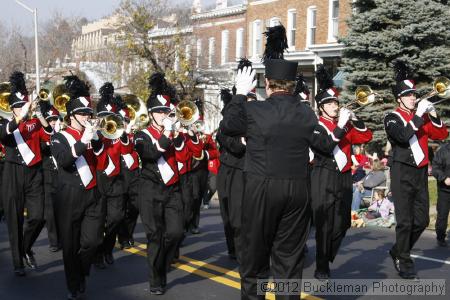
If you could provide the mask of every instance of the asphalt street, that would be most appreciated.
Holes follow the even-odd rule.
[[[213,201],[211,209],[202,211],[201,226],[201,233],[197,235],[188,235],[184,242],[179,262],[173,265],[173,269],[168,275],[168,289],[164,296],[150,296],[147,278],[148,269],[145,257],[145,236],[139,223],[135,233],[136,245],[128,251],[114,250],[115,263],[103,270],[93,268],[87,283],[87,292],[81,299],[109,300],[116,299],[126,300],[131,299],[213,299],[224,300],[240,298],[240,285],[237,264],[227,256],[224,234],[217,200]],[[0,226],[0,300],[47,299],[65,299],[67,293],[62,262],[62,252],[52,253],[48,250],[47,232],[43,231],[34,246],[35,256],[39,265],[38,270],[27,270],[27,276],[22,278],[14,276],[6,228],[4,221]],[[349,229],[335,262],[331,266],[331,277],[338,279],[401,279],[396,273],[387,252],[395,239],[394,229],[375,228]],[[439,248],[436,243],[434,232],[426,231],[413,250],[420,279],[450,279],[450,249]],[[313,278],[315,244],[312,231],[308,243],[308,250],[304,271],[304,278]],[[315,296],[303,294],[301,298],[312,299],[322,298],[331,299],[380,299],[381,296]],[[409,299],[411,296],[383,296],[383,298],[402,299]],[[443,299],[447,297],[430,296],[426,298]],[[450,287],[446,285],[446,294],[450,295]],[[274,299],[274,294],[268,294],[267,299]],[[421,299],[425,296],[417,296],[413,298]]]

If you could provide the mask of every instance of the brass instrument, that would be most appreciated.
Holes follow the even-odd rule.
[[[428,99],[434,96],[439,96],[437,97],[443,98],[442,99],[433,103],[434,104],[438,104],[448,99],[450,99],[450,81],[448,78],[441,76],[436,79],[433,83],[433,90],[420,98],[416,100],[416,104],[423,100]]]
[[[13,115],[12,109],[10,108],[9,101],[9,96],[11,93],[11,86],[9,82],[3,82],[1,83],[0,84],[0,116],[6,119],[10,119]]]
[[[195,123],[199,118],[199,111],[197,107],[194,102],[187,100],[186,100],[179,102],[175,109],[175,113],[178,120],[181,124],[182,126],[187,127]]]
[[[349,107],[352,105],[356,104],[360,107],[353,109],[353,113],[354,112],[358,111],[364,108],[381,100],[382,100],[382,97],[378,94],[374,92],[373,91],[368,85],[361,85],[363,86],[358,86],[355,92],[355,100],[351,102],[344,106],[346,108],[350,109]]]
[[[70,100],[70,96],[68,95],[67,90],[64,84],[59,84],[53,89],[52,93],[53,101],[53,105],[60,113],[63,117],[67,112],[66,107],[66,103]]]
[[[116,139],[120,137],[121,137],[125,130],[123,119],[121,116],[114,114],[115,115],[111,115],[101,118],[99,122],[98,129],[105,138],[110,139]],[[98,119],[93,119],[94,121]]]
[[[50,99],[50,92],[49,90],[45,88],[41,88],[38,94],[38,97],[40,101],[49,101]]]
[[[130,123],[135,127],[139,129],[146,127],[150,120],[146,106],[144,102],[136,96],[132,94],[127,94],[122,96],[122,99],[127,106],[129,111],[130,119]]]

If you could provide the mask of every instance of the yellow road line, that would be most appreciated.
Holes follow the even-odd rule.
[[[241,287],[239,282],[207,272],[191,266],[187,264],[175,263],[171,265],[184,271],[198,275],[202,277],[210,279],[214,281],[240,290]],[[240,280],[240,276],[238,272],[234,271],[218,266],[207,263],[203,261],[196,260],[185,256],[180,256],[179,260],[183,261],[196,266],[218,272],[223,274]],[[146,252],[142,250],[146,250],[146,244],[136,243],[135,241],[135,247],[128,249],[123,250],[134,254],[138,254],[142,256],[147,256]],[[320,300],[323,298],[316,297],[302,292],[300,298],[308,300]],[[275,294],[271,293],[266,293],[266,299],[273,300],[275,299]]]

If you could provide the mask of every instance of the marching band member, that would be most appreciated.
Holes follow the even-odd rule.
[[[139,214],[137,202],[139,178],[140,173],[139,156],[134,147],[134,139],[135,135],[132,129],[133,125],[130,121],[129,109],[125,106],[118,112],[124,117],[125,127],[125,131],[128,136],[129,141],[128,146],[123,145],[121,156],[121,171],[124,181],[125,216],[119,228],[118,239],[122,249],[128,249],[134,245],[133,234],[136,226],[137,220]]]
[[[103,238],[103,231],[104,217],[102,209],[102,200],[97,188],[96,166],[97,162],[96,156],[102,153],[103,145],[96,132],[96,125],[89,122],[93,113],[88,86],[74,75],[66,78],[66,87],[69,92],[70,99],[66,104],[67,117],[66,115],[67,128],[55,134],[52,138],[51,151],[58,168],[56,199],[56,205],[57,219],[63,251],[64,271],[69,292],[68,299],[77,299],[77,293],[85,293],[85,277],[89,275],[91,263],[95,255],[96,249],[101,243]]]
[[[173,121],[169,117],[171,100],[175,98],[175,90],[165,82],[163,73],[154,73],[148,82],[152,90],[147,102],[148,111],[153,121],[148,127],[136,133],[135,138],[135,148],[142,162],[142,169],[139,181],[138,206],[147,239],[147,259],[149,267],[149,275],[150,293],[156,295],[164,294],[167,281],[167,274],[183,233],[183,207],[179,182],[179,176],[177,163],[187,160],[187,149],[185,148],[183,136],[173,129]]]
[[[247,141],[244,171],[244,200],[242,206],[242,222],[241,239],[242,243],[240,272],[241,276],[241,299],[265,299],[264,295],[257,295],[257,280],[266,278],[270,269],[275,279],[292,279],[301,280],[304,259],[303,250],[309,232],[310,214],[307,186],[307,169],[310,140],[317,123],[317,119],[312,110],[292,95],[294,89],[298,63],[284,60],[283,53],[287,46],[286,32],[282,24],[268,29],[265,59],[266,92],[269,97],[263,101],[255,101],[247,102],[247,95],[256,85],[255,72],[247,67],[237,72],[236,79],[236,94],[228,105],[221,123],[222,132],[229,136],[245,136]]]
[[[55,202],[54,195],[58,187],[56,185],[57,171],[57,167],[52,156],[50,147],[51,143],[50,136],[43,135],[46,139],[41,144],[42,160],[44,184],[44,211],[45,225],[47,229],[49,244],[49,251],[54,252],[60,250],[61,246],[58,237],[58,232],[55,217]],[[58,110],[47,102],[42,102],[41,105],[42,113],[50,126],[52,127],[55,132],[59,132],[59,120],[60,116]],[[42,127],[41,130],[45,130]]]
[[[315,98],[319,113],[319,123],[314,131],[312,142],[312,149],[314,153],[314,162],[311,174],[311,192],[313,216],[313,220],[316,230],[316,269],[314,275],[319,280],[328,279],[330,275],[329,262],[333,262],[347,230],[351,225],[352,179],[350,170],[352,165],[351,154],[351,146],[355,144],[368,143],[372,138],[372,132],[365,125],[363,121],[357,119],[351,111],[345,108],[339,109],[338,91],[333,87],[333,81],[322,64],[316,74],[319,84],[319,91]]]
[[[240,244],[241,218],[242,204],[244,192],[244,175],[243,171],[244,167],[246,146],[244,136],[231,137],[223,134],[220,125],[216,137],[220,147],[220,165],[217,177],[217,189],[219,200],[221,216],[223,221],[224,229],[229,257],[240,262],[240,252],[241,248]],[[221,114],[224,115],[228,105],[232,99],[233,96],[227,88],[221,91],[221,100],[223,101],[224,107]]]
[[[203,115],[201,115],[199,120],[192,126],[192,130],[202,146],[202,151],[199,157],[193,156],[192,170],[191,173],[193,184],[193,193],[194,197],[193,210],[193,215],[189,226],[191,234],[196,234],[200,233],[199,229],[200,215],[200,209],[202,205],[202,202],[206,193],[208,185],[208,160],[211,159],[218,158],[219,154],[217,147],[211,135],[206,133],[204,128]]]
[[[396,230],[396,241],[389,253],[392,257],[395,268],[403,279],[416,279],[416,272],[413,260],[410,255],[410,251],[428,225],[429,221],[428,166],[429,161],[428,154],[428,139],[443,140],[448,136],[447,128],[437,115],[432,103],[427,100],[423,100],[419,102],[416,110],[416,90],[414,82],[409,75],[409,71],[403,63],[397,62],[395,66],[396,70],[396,84],[392,91],[399,107],[385,116],[384,123],[388,138],[393,150],[391,170],[391,184],[392,196],[395,202]]]
[[[29,101],[23,73],[15,72],[10,76],[11,88],[11,93],[9,97],[9,104],[13,112],[13,118],[9,120],[3,119],[0,123],[0,140],[6,149],[6,153],[2,181],[3,192],[2,196],[12,255],[15,275],[25,276],[23,258],[28,266],[33,269],[37,266],[33,253],[31,249],[40,232],[44,217],[43,213],[44,205],[44,197],[40,142],[45,140],[47,135],[53,134],[53,129],[47,122],[40,111],[40,107],[36,101]],[[39,118],[29,118],[33,110]],[[24,208],[28,211],[24,226]]]
[[[116,237],[121,223],[125,215],[124,199],[125,185],[123,174],[121,172],[121,156],[123,152],[123,147],[129,146],[129,139],[125,132],[121,137],[112,139],[101,135],[100,138],[102,141],[104,149],[97,159],[97,181],[98,189],[102,196],[105,207],[105,218],[104,237],[102,245],[98,247],[94,265],[101,269],[105,268],[104,262],[110,265],[114,263],[112,252],[116,241]],[[114,99],[114,87],[110,82],[106,82],[99,90],[101,98],[97,106],[97,117],[102,118],[110,116],[118,116],[123,117],[119,114],[119,98]]]

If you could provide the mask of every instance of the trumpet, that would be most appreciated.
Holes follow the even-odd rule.
[[[350,109],[352,105],[356,104],[360,107],[353,109],[353,113],[354,112],[358,111],[366,107],[382,100],[382,96],[374,92],[373,91],[368,85],[361,85],[363,86],[358,86],[356,90],[355,91],[355,100],[342,107]]]
[[[423,100],[428,99],[434,96],[437,96],[442,99],[433,103],[434,104],[438,104],[449,99],[450,99],[450,81],[448,78],[441,76],[436,79],[433,83],[433,90],[420,98],[416,100],[416,104]]]
[[[49,90],[45,88],[41,88],[38,94],[38,97],[40,101],[49,101],[50,99],[50,92]]]
[[[98,119],[99,118],[92,119],[88,121],[91,126],[96,127],[105,138],[110,139],[116,139],[121,137],[125,130],[123,119],[121,116],[115,114],[111,115]]]

